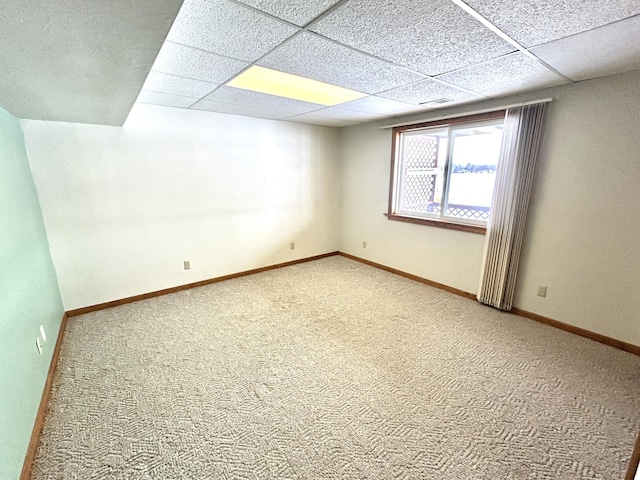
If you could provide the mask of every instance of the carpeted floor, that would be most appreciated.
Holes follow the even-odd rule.
[[[640,358],[552,328],[526,320],[341,257],[331,257],[80,316],[69,320],[32,479],[457,479],[623,479],[640,424]]]

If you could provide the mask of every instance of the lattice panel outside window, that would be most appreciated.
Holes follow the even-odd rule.
[[[446,215],[459,218],[481,220],[488,220],[490,211],[490,207],[489,207],[459,205],[448,204]],[[440,213],[440,206],[436,205],[431,213]]]
[[[439,142],[439,136],[420,136],[407,136],[404,141],[403,174],[404,178],[401,202],[401,209],[406,211],[425,212],[429,211],[431,205],[434,200],[436,179],[433,169],[437,167]]]

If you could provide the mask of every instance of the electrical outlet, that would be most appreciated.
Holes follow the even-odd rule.
[[[36,344],[38,351],[39,355],[42,356],[42,347],[40,342],[40,338],[38,337],[36,340]]]
[[[362,248],[367,248],[367,243],[368,242],[364,241],[362,243]]]
[[[191,268],[190,265],[190,261],[184,261],[184,270],[189,270]]]
[[[546,297],[547,291],[547,287],[545,286],[539,286],[537,290],[537,296],[544,297]]]
[[[41,337],[43,342],[46,342],[46,334],[43,325],[40,325],[39,329]]]
[[[295,244],[296,243],[292,242],[290,244],[290,250],[294,250],[295,248]]]

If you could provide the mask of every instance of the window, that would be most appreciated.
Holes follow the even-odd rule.
[[[505,111],[393,128],[393,154],[388,219],[400,220],[458,229],[484,234],[490,211],[497,166],[499,160]]]

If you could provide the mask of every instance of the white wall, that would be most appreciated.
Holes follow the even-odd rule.
[[[377,128],[382,124],[408,120],[430,118],[538,98],[553,97],[532,198],[514,306],[640,346],[640,140],[640,71],[629,73],[438,112],[346,128],[341,131],[342,163],[342,201],[340,250],[470,292],[477,292],[484,236],[433,227],[389,221],[382,214],[387,210],[391,149],[391,131]],[[547,298],[536,297],[537,285],[548,285]],[[367,249],[362,248],[362,240],[367,240]]]
[[[479,276],[479,262],[482,255],[484,236],[480,235],[389,220],[383,215],[388,207],[391,148],[391,130],[381,130],[377,127],[382,123],[370,123],[343,129],[341,137],[342,166],[340,250],[364,258],[447,285],[466,291],[474,292]],[[361,247],[364,240],[368,243],[366,249]]]
[[[134,107],[125,128],[55,122],[23,121],[27,147],[66,310],[73,309],[201,280],[337,250],[337,229],[339,192],[337,130],[323,127],[143,105]],[[190,260],[192,270],[183,270],[183,260]],[[295,242],[295,251],[289,250],[289,242]]]
[[[22,125],[66,309],[72,309],[217,276],[336,250],[341,250],[469,292],[476,292],[484,240],[482,235],[391,221],[382,216],[387,209],[391,130],[379,130],[380,122],[350,127],[337,134],[335,129],[149,106],[135,107],[126,128],[30,121]],[[515,301],[517,307],[640,346],[640,224],[637,211],[640,204],[640,71],[432,113],[431,118],[524,100],[553,96],[531,205]],[[546,299],[535,296],[537,285],[549,286]],[[182,271],[182,260],[191,260],[193,270]],[[393,121],[429,118],[426,113]],[[287,248],[295,240],[296,251]]]

